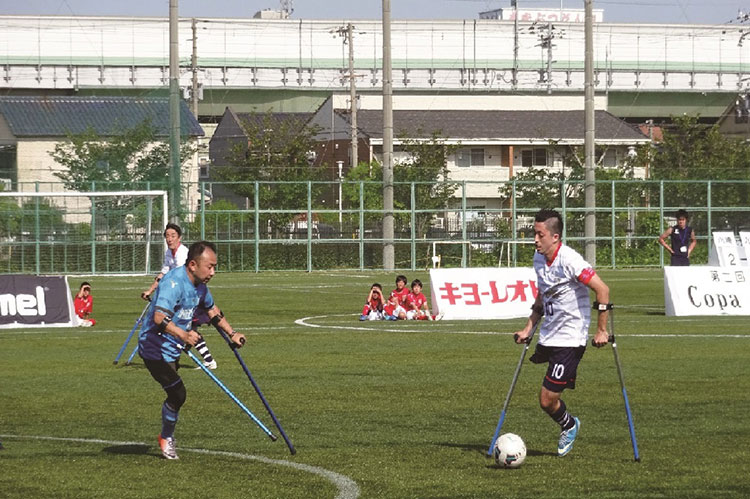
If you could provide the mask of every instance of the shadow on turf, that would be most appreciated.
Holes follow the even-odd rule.
[[[458,448],[468,452],[476,452],[480,453],[484,456],[487,456],[487,445],[483,444],[460,444],[444,442],[437,445],[447,447]],[[527,449],[527,456],[557,456],[557,452],[547,452],[539,451],[531,449]]]
[[[107,447],[103,448],[103,452],[115,454],[132,455],[144,454],[143,455],[149,454],[149,446],[142,444],[128,444],[124,445],[119,445]]]

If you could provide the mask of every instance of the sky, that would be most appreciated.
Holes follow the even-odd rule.
[[[750,11],[750,0],[593,0],[594,9],[604,9],[604,22],[702,24],[739,24],[738,11]],[[0,15],[127,16],[168,17],[169,0],[0,0]],[[509,8],[511,0],[391,0],[391,18],[395,20],[414,19],[477,19],[479,12],[501,8]],[[382,15],[382,0],[293,0],[292,19],[380,19]],[[178,8],[180,17],[224,18],[250,18],[259,10],[270,8],[279,9],[280,0],[179,0]],[[584,0],[518,0],[519,8],[549,8],[584,9]],[[750,24],[749,19],[742,24]]]

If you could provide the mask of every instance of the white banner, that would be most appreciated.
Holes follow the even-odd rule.
[[[525,318],[529,316],[537,294],[536,275],[533,268],[458,268],[454,269],[430,269],[431,302],[434,314],[441,313],[444,320]]]
[[[687,267],[664,267],[664,289],[666,316],[710,315],[750,315],[750,269],[739,267],[691,266]]]

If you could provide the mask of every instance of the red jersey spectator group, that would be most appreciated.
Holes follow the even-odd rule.
[[[403,274],[396,277],[396,288],[390,294],[387,300],[383,297],[382,286],[378,283],[373,284],[360,316],[360,321],[371,320],[439,320],[441,316],[431,315],[426,297],[422,292],[422,283],[418,278],[411,282],[411,289],[406,287],[407,279]]]

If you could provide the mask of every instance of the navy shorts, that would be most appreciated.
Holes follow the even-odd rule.
[[[537,344],[535,352],[530,359],[531,362],[539,364],[547,362],[548,368],[542,383],[544,387],[553,392],[561,392],[565,389],[575,389],[576,374],[578,365],[585,351],[586,346],[572,347],[552,347]]]

